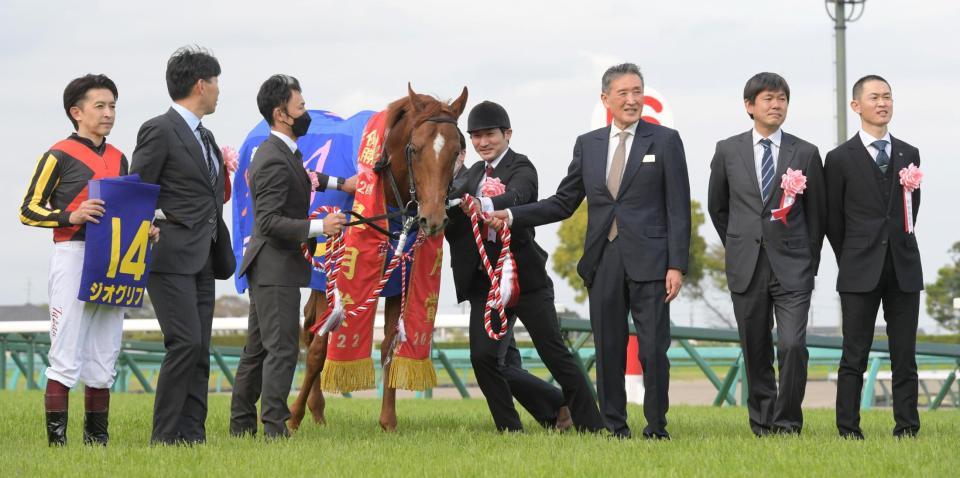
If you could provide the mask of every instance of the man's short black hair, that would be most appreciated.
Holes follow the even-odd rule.
[[[106,89],[112,92],[115,101],[118,98],[118,92],[115,83],[109,78],[102,74],[88,74],[71,81],[66,87],[63,94],[63,104],[66,115],[73,125],[75,131],[78,129],[78,122],[71,116],[70,109],[75,106],[80,106],[80,104],[85,98],[88,91],[94,89]]]
[[[172,100],[176,101],[188,97],[194,84],[201,79],[208,81],[222,73],[218,60],[207,50],[196,45],[182,47],[174,52],[167,63],[166,78],[168,92]]]
[[[750,104],[754,104],[758,95],[765,91],[778,92],[783,91],[789,103],[790,97],[790,89],[785,79],[781,76],[775,73],[767,72],[761,72],[750,78],[745,85],[743,94],[744,100]],[[752,120],[754,115],[748,113]]]
[[[889,82],[882,77],[874,74],[870,74],[863,77],[857,80],[854,84],[852,88],[852,100],[858,100],[862,93],[863,87],[866,82],[871,81],[880,81],[886,84],[890,88]]]
[[[285,107],[290,100],[293,91],[302,92],[299,82],[296,78],[288,75],[276,74],[267,79],[260,87],[257,97],[257,105],[261,114],[270,126],[274,126],[273,114],[273,110],[278,107]]]

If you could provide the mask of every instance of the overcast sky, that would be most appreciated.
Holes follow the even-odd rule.
[[[448,1],[363,2],[353,1],[222,2],[46,1],[3,0],[0,6],[0,86],[8,113],[0,115],[7,173],[0,176],[0,202],[7,210],[2,226],[0,304],[24,304],[45,302],[52,231],[21,226],[16,215],[38,156],[72,129],[62,110],[62,91],[68,80],[89,72],[108,74],[119,85],[118,120],[109,141],[130,155],[141,123],[169,108],[163,73],[168,56],[179,46],[195,43],[212,49],[222,65],[219,110],[203,120],[223,145],[238,146],[259,118],[254,99],[260,83],[273,73],[289,73],[300,79],[308,107],[332,110],[346,117],[362,109],[379,109],[405,93],[407,80],[420,92],[452,99],[465,85],[471,90],[468,107],[488,98],[507,108],[514,128],[512,148],[529,156],[539,170],[541,197],[553,192],[566,170],[575,137],[591,128],[591,115],[600,94],[600,75],[609,65],[629,60],[641,66],[648,85],[659,91],[672,106],[675,124],[685,143],[693,198],[705,203],[710,162],[716,141],[751,128],[742,106],[742,85],[756,71],[774,71],[786,77],[792,89],[786,130],[819,146],[823,155],[835,145],[834,32],[821,0],[637,2],[486,1],[462,4]],[[847,29],[848,82],[872,72],[890,80],[896,103],[890,133],[920,148],[925,179],[917,232],[927,283],[948,260],[947,250],[959,237],[956,187],[950,178],[960,176],[955,140],[960,118],[954,99],[960,67],[953,29],[960,18],[960,2],[946,0],[917,1],[869,0],[863,17]],[[815,325],[837,325],[839,304],[834,289],[837,266],[827,245],[812,308]],[[711,325],[706,312],[682,300],[672,309],[675,323]],[[556,225],[539,228],[538,239],[548,252],[556,248]],[[450,273],[445,276],[441,311],[456,311]],[[574,307],[573,295],[564,282],[557,281],[557,302]],[[218,294],[235,293],[232,281],[218,283]],[[700,229],[709,242],[718,241],[712,226]],[[849,113],[850,136],[856,131],[860,119]],[[922,312],[921,327],[933,332],[933,322]],[[467,163],[478,159],[471,150]]]

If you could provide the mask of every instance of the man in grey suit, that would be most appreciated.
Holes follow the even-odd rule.
[[[601,413],[608,429],[617,437],[628,438],[632,434],[627,424],[625,377],[629,311],[637,329],[645,389],[644,412],[647,423],[642,436],[649,439],[668,439],[666,415],[668,409],[669,367],[667,352],[671,340],[669,304],[679,293],[688,263],[691,225],[689,184],[683,144],[677,131],[641,120],[644,101],[642,76],[637,65],[628,63],[610,67],[603,75],[601,99],[613,115],[613,125],[584,134],[577,138],[568,172],[552,197],[494,213],[495,218],[504,219],[513,227],[530,227],[563,220],[571,216],[586,197],[588,207],[588,221],[583,254],[577,269],[588,290],[591,322],[597,354],[597,385]]]
[[[286,75],[274,75],[263,83],[257,96],[258,109],[271,128],[271,134],[258,148],[251,162],[249,181],[254,217],[253,232],[238,274],[247,276],[250,286],[250,303],[247,341],[238,367],[231,403],[230,433],[235,436],[255,435],[257,430],[256,401],[261,399],[261,418],[266,439],[290,436],[285,421],[290,417],[287,401],[299,354],[299,322],[300,288],[309,286],[311,270],[301,251],[301,244],[312,238],[339,232],[346,221],[342,213],[330,214],[321,220],[308,220],[312,186],[310,177],[303,167],[302,156],[295,140],[307,133],[310,121],[298,80]],[[325,190],[326,182],[318,179],[318,190]]]
[[[753,129],[718,142],[712,163],[708,197],[709,214],[726,250],[726,271],[747,372],[749,421],[754,435],[761,436],[776,433],[801,433],[803,422],[801,406],[806,386],[808,353],[805,345],[807,317],[826,224],[826,201],[821,159],[815,146],[782,131],[788,108],[790,91],[786,81],[777,74],[763,72],[749,79],[744,90],[744,101],[747,113],[754,122]],[[796,195],[792,207],[781,181],[788,169],[801,171],[806,178],[806,188]],[[774,373],[772,332],[775,310],[778,335],[777,358],[779,369],[779,393]],[[789,207],[781,220],[771,216],[774,210]]]
[[[189,444],[206,442],[205,427],[209,373],[209,348],[214,305],[215,279],[225,280],[234,273],[235,263],[229,233],[222,219],[225,177],[221,153],[211,132],[202,125],[201,118],[215,112],[219,93],[218,80],[221,70],[217,59],[205,50],[195,47],[185,47],[176,51],[167,62],[166,77],[168,91],[174,103],[166,113],[148,120],[140,128],[129,172],[139,174],[144,182],[161,185],[156,224],[164,237],[155,247],[147,288],[163,334],[166,353],[161,366],[156,391],[151,444]]]

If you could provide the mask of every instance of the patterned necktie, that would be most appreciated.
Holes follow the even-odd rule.
[[[763,154],[761,164],[761,186],[762,198],[764,205],[769,200],[772,190],[773,182],[775,171],[771,146],[772,140],[765,138],[759,141],[763,148]]]
[[[870,144],[877,150],[876,163],[877,165],[884,174],[885,174],[889,164],[889,157],[886,151],[886,147],[888,142],[884,140],[877,140]]]
[[[628,131],[622,131],[618,134],[619,138],[619,142],[614,152],[607,179],[607,186],[611,196],[616,200],[622,179],[626,158],[626,140],[629,135]],[[608,234],[608,240],[612,241],[618,236],[618,228],[615,216]]]
[[[211,143],[209,131],[203,127],[202,122],[198,123],[197,130],[201,138],[203,145],[203,152],[208,169],[208,179],[212,187],[215,187],[217,179],[217,168],[213,161],[213,154],[211,150]]]

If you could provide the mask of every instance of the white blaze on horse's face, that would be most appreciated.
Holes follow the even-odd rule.
[[[445,145],[445,141],[441,133],[438,132],[434,140],[433,144],[433,148],[437,156],[439,157],[441,151]]]

